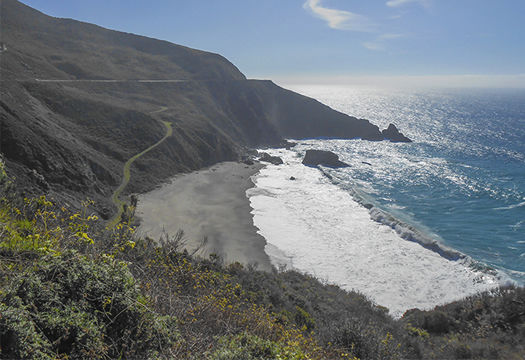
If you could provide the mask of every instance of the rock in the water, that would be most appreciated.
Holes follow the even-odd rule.
[[[336,168],[339,167],[348,167],[349,165],[339,160],[337,155],[329,151],[317,150],[307,150],[304,158],[302,162],[304,165],[311,166],[323,165],[324,166]]]
[[[391,124],[389,124],[388,128],[384,130],[382,130],[382,133],[385,139],[389,140],[392,142],[411,142],[413,141],[399,132],[395,125]]]
[[[260,154],[259,162],[260,161],[268,162],[274,165],[278,165],[283,164],[283,162],[281,158],[276,156],[272,156],[267,153],[264,153],[264,152]]]
[[[297,143],[288,141],[289,140],[283,140],[279,143],[279,147],[282,147],[287,149],[288,150],[297,145]]]

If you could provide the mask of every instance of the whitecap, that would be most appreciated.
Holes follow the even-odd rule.
[[[272,155],[281,156],[285,164],[280,166],[270,165],[260,171],[254,179],[257,191],[247,192],[253,211],[254,223],[268,243],[266,250],[276,267],[282,264],[283,257],[297,270],[308,273],[349,290],[355,289],[363,293],[379,304],[389,308],[393,316],[401,316],[407,309],[416,308],[428,309],[498,285],[498,279],[494,274],[476,269],[472,264],[472,260],[433,241],[429,241],[426,246],[440,251],[432,251],[422,246],[421,236],[417,231],[376,208],[368,206],[372,211],[355,201],[351,194],[334,184],[317,169],[303,166],[294,151],[301,151],[305,146],[299,146],[293,151],[281,149],[266,150]],[[371,216],[382,217],[381,222],[374,221]],[[289,181],[289,176],[294,176],[297,180]],[[279,252],[280,259],[275,256],[276,248]]]
[[[521,207],[525,206],[525,201],[524,201],[517,204],[510,205],[505,207],[500,207],[493,209],[496,210],[510,210]]]

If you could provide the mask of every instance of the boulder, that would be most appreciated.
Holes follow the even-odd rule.
[[[272,156],[267,153],[263,153],[265,152],[261,153],[260,154],[259,162],[260,161],[268,162],[274,165],[278,165],[283,164],[283,160],[279,157],[275,156]]]
[[[288,141],[289,140],[283,140],[279,143],[279,147],[286,148],[288,150],[297,145],[297,143]]]
[[[413,142],[409,138],[400,133],[396,126],[392,124],[389,124],[388,128],[384,130],[382,130],[382,133],[385,139],[389,140],[392,142]]]
[[[302,162],[304,165],[311,166],[315,166],[322,165],[328,167],[336,168],[341,167],[348,167],[349,165],[339,160],[337,155],[329,151],[319,150],[307,150],[304,158]]]
[[[250,157],[254,157],[259,155],[259,152],[257,150],[253,149],[247,149],[243,152],[245,153],[243,157],[244,158]]]

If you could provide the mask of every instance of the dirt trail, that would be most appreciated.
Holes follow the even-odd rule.
[[[172,135],[173,131],[171,122],[158,120],[166,127],[166,132],[164,136],[157,142],[141,152],[135,155],[131,158],[124,164],[123,171],[123,176],[122,181],[120,185],[115,191],[112,196],[113,203],[117,206],[118,210],[117,214],[109,221],[108,227],[113,227],[118,224],[120,220],[124,210],[124,204],[126,203],[119,198],[121,194],[124,190],[128,184],[130,180],[130,170],[132,163],[139,158],[157,147],[165,141],[169,137]],[[151,115],[155,115],[168,110],[168,107],[163,106],[158,110],[148,113]]]

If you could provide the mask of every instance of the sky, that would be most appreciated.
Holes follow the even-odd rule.
[[[77,19],[112,29],[139,34],[221,54],[231,61],[249,78],[279,79],[290,82],[372,82],[376,81],[449,83],[525,87],[525,0],[148,0],[23,0],[24,3],[52,16]]]

